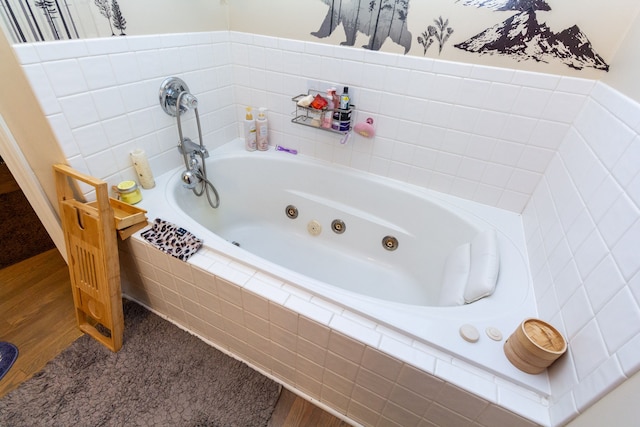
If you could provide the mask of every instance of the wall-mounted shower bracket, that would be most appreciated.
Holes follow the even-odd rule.
[[[160,105],[165,112],[173,117],[177,117],[177,100],[181,92],[185,92],[190,93],[188,87],[184,81],[177,77],[167,77],[162,83],[160,87],[159,96]],[[182,105],[180,107],[180,112],[183,113],[187,110],[186,106]]]

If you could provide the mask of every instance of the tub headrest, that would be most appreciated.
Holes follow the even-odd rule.
[[[471,260],[469,274],[464,294],[464,299],[466,303],[470,303],[482,298],[490,295],[494,292],[498,277],[499,269],[499,256],[497,236],[495,230],[491,229],[479,233],[471,242],[470,255]]]
[[[447,258],[445,264],[442,285],[440,292],[438,306],[452,306],[468,304],[490,295],[494,292],[499,272],[499,256],[496,230],[487,230],[477,234],[471,243],[466,243],[455,248]]]
[[[468,279],[470,267],[470,244],[466,243],[455,248],[448,257],[445,264],[443,279],[440,292],[438,306],[456,306],[465,304],[464,295],[466,286]]]

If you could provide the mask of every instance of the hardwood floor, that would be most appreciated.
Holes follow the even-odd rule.
[[[269,427],[349,427],[349,424],[321,409],[291,392],[283,388],[282,392],[268,426]]]
[[[10,341],[19,348],[19,357],[0,383],[0,398],[42,369],[47,362],[52,359],[82,334],[76,326],[71,289],[67,265],[55,248],[0,270],[0,341]],[[283,388],[282,392],[268,427],[348,427],[348,424]]]
[[[46,363],[53,358],[82,334],[76,326],[71,290],[67,265],[55,248],[0,270],[0,340],[11,342],[19,348],[18,359],[0,382],[0,397],[17,387],[21,383],[43,368]]]

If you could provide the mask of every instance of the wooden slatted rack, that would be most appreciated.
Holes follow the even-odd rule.
[[[122,306],[119,263],[114,212],[110,202],[107,183],[79,172],[66,165],[53,165],[59,206],[67,251],[76,316],[79,328],[115,353],[122,347],[124,324]],[[90,204],[78,199],[77,180],[94,187],[96,195],[96,201]]]

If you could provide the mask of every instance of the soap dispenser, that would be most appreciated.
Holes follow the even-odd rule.
[[[256,128],[256,123],[253,117],[252,111],[252,107],[246,107],[246,112],[245,114],[244,127],[245,149],[248,151],[255,151],[257,147]]]

